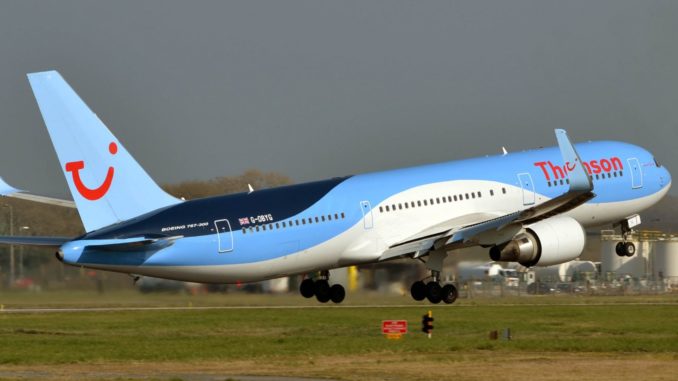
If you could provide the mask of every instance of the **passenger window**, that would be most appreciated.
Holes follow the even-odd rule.
[[[506,192],[506,188],[502,188],[503,195],[504,194],[508,193]]]
[[[477,193],[478,198],[481,198],[482,196],[482,194],[479,190]]]
[[[469,198],[469,194],[467,192],[465,195],[466,200],[470,199]]]
[[[343,211],[341,214],[341,218],[344,219],[345,217],[345,215]]]
[[[612,177],[610,173],[608,171],[607,176],[609,178],[611,178]]]
[[[329,213],[327,217],[330,222],[332,219],[332,215],[330,214]],[[386,210],[388,211],[388,207],[385,208],[387,208]]]
[[[472,199],[475,199],[475,193],[471,193],[471,195]]]
[[[389,212],[390,210],[389,206],[387,204],[385,207],[386,212]]]
[[[321,217],[322,222],[325,222],[325,216],[324,215],[322,216]]]
[[[261,226],[263,231],[264,231],[268,230],[266,229],[266,225],[263,225]]]
[[[494,196],[494,191],[492,190],[490,190],[490,196]],[[549,181],[549,185],[550,187],[550,183]]]
[[[417,201],[417,206],[419,207],[423,206],[422,205],[421,201]]]
[[[318,223],[319,222],[319,218],[317,217],[315,217],[315,222]]]
[[[411,207],[414,208],[415,207],[415,203],[413,200],[411,203]]]
[[[452,197],[451,196],[447,196],[448,202],[452,202]]]
[[[256,230],[258,233],[260,229],[259,226],[256,226]]]
[[[380,213],[383,213],[383,208],[381,205],[379,208]]]
[[[335,213],[334,216],[335,220],[338,220],[339,218],[337,213]]]
[[[406,201],[404,204],[406,209],[410,208],[409,207],[409,205]]]
[[[306,220],[307,219],[303,218],[300,220],[302,221],[302,225],[305,225],[306,224]]]
[[[430,199],[430,204],[433,205],[434,203],[434,199],[432,199],[434,198]]]
[[[282,227],[285,228],[286,228],[286,223],[284,220],[282,223]]]
[[[276,225],[275,223],[276,229],[280,229],[280,227],[279,223],[276,223]]]
[[[244,228],[242,228],[242,233],[245,234],[246,234],[246,229]]]
[[[424,200],[423,202],[424,206],[425,206],[429,205],[427,204],[427,200]]]
[[[453,198],[455,202],[458,200],[456,195],[454,195]]]
[[[402,210],[402,204],[398,204],[398,209],[401,210]]]

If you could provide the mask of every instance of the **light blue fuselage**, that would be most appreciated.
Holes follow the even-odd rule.
[[[386,249],[431,226],[457,218],[462,223],[521,210],[560,195],[568,190],[566,169],[559,149],[555,147],[360,175],[327,181],[184,202],[108,227],[91,232],[61,247],[60,252],[65,263],[108,270],[202,282],[228,282],[251,281],[363,263],[375,262]],[[576,148],[593,178],[595,198],[567,213],[584,226],[596,226],[618,221],[656,203],[669,189],[671,180],[669,172],[657,163],[651,153],[640,147],[622,142],[601,141],[577,144]],[[174,237],[168,245],[150,245],[144,250],[121,251],[98,250],[91,245],[124,242],[142,237]]]

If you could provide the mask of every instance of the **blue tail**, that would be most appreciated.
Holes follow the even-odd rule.
[[[61,76],[57,71],[28,74],[28,78],[44,120],[84,226],[88,232],[147,213],[153,210],[182,202],[162,190],[133,158],[96,115],[87,106]]]

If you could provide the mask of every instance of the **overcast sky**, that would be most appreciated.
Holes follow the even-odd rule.
[[[65,197],[67,187],[25,76],[27,72],[57,69],[158,183],[236,175],[250,168],[281,172],[298,182],[337,176],[498,153],[501,146],[516,150],[555,144],[554,128],[565,128],[574,141],[609,139],[629,141],[646,147],[678,177],[678,1],[289,1],[106,1],[0,1],[0,175],[13,185],[41,194]]]

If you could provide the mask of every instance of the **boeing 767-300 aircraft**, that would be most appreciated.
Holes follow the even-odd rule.
[[[441,285],[440,272],[448,251],[474,246],[486,247],[492,260],[518,262],[525,266],[545,266],[571,261],[580,255],[585,245],[584,227],[619,224],[625,240],[617,244],[617,254],[632,256],[636,248],[625,237],[640,220],[638,213],[659,201],[671,187],[671,175],[647,150],[629,143],[600,141],[572,145],[564,130],[556,130],[557,147],[330,179],[316,182],[187,201],[170,196],[160,188],[55,70],[27,75],[86,231],[81,237],[0,237],[0,243],[50,246],[56,249],[57,258],[67,264],[102,270],[195,282],[216,283],[250,282],[299,274],[320,274],[314,280],[308,276],[299,287],[303,296],[340,303],[346,294],[342,286],[330,284],[329,269],[404,258],[424,261],[431,276],[411,285],[413,299],[452,303],[458,294],[454,284]],[[0,194],[65,205],[69,202],[26,194],[0,181]]]

